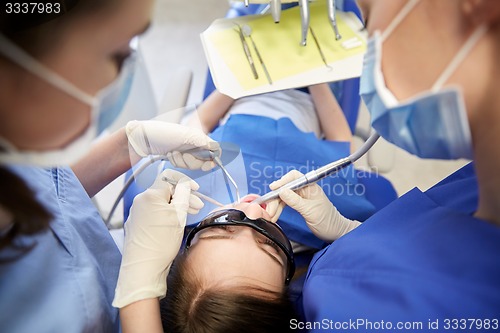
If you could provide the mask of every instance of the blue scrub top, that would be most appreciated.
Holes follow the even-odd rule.
[[[78,180],[69,168],[47,170],[29,167],[16,167],[10,169],[23,178],[36,194],[37,199],[53,214],[54,218],[50,225],[50,229],[39,234],[21,239],[23,244],[36,244],[32,250],[16,261],[9,263],[0,263],[0,331],[12,333],[41,332],[120,332],[118,310],[111,306],[119,270],[121,255],[96,209]],[[0,260],[10,256],[7,250],[1,250]]]
[[[486,331],[491,332],[500,330],[500,227],[472,217],[477,205],[477,183],[472,163],[423,194],[418,188],[412,190],[371,217],[359,227],[316,254],[311,262],[303,289],[303,314],[312,332],[327,328],[344,332],[357,331],[443,332],[452,330],[466,332]],[[409,322],[423,323],[421,328],[397,329],[398,321],[407,326]],[[476,318],[482,322],[463,321]]]

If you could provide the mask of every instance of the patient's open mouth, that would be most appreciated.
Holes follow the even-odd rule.
[[[249,203],[253,201],[254,200],[259,197],[259,195],[253,194],[249,194],[241,199],[241,202]],[[266,203],[261,203],[260,206],[264,209],[266,209],[267,205]]]

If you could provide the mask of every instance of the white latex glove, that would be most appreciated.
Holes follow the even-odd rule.
[[[141,157],[145,157],[149,155],[166,155],[170,162],[176,167],[187,169],[200,169],[207,171],[215,167],[214,161],[206,161],[196,158],[194,155],[184,152],[191,149],[200,148],[213,151],[220,151],[220,147],[218,143],[210,138],[200,129],[183,126],[178,124],[154,120],[142,121],[138,121],[134,120],[127,123],[125,128],[129,143],[136,153]]]
[[[269,202],[266,208],[267,212],[271,215],[273,221],[277,220],[283,209],[285,204],[291,207],[297,211],[302,215],[313,234],[324,241],[331,242],[339,238],[359,226],[361,223],[357,221],[348,219],[342,216],[328,198],[320,186],[314,183],[296,191],[296,192],[288,189],[280,191],[280,198]],[[280,179],[270,184],[269,186],[271,190],[277,189],[289,182],[299,178],[304,175],[296,170],[292,170]]]
[[[198,190],[198,184],[183,174],[173,170],[166,170],[159,175],[151,187],[135,197],[129,216],[125,225],[125,236],[122,260],[114,299],[113,306],[120,308],[140,300],[166,296],[166,278],[171,265],[179,250],[183,236],[188,213],[195,214],[204,206],[203,202],[197,197],[191,194],[191,190]],[[175,187],[161,178],[166,177],[178,182]]]

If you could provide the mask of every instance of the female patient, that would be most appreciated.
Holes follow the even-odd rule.
[[[165,331],[176,332],[266,332],[286,330],[291,319],[295,316],[292,304],[288,296],[287,285],[294,272],[293,254],[290,243],[280,227],[269,221],[270,217],[262,206],[250,203],[256,196],[250,195],[243,198],[242,202],[212,212],[196,227],[187,236],[184,251],[178,255],[169,273],[167,297],[161,301],[162,320]]]
[[[131,233],[125,232],[124,258],[120,272],[120,279],[133,273],[136,262],[145,262],[153,274],[149,279],[152,286],[169,284],[166,296],[161,302],[161,322],[158,306],[158,299],[141,291],[149,286],[135,284],[129,291],[135,288],[141,295],[136,302],[119,310],[125,332],[159,332],[163,329],[167,332],[266,332],[287,331],[290,327],[290,321],[296,317],[288,292],[288,284],[293,276],[295,268],[292,247],[285,234],[276,223],[271,222],[264,205],[260,206],[252,202],[256,195],[245,196],[239,203],[218,209],[207,216],[187,235],[181,254],[177,255],[182,238],[187,215],[181,207],[190,208],[186,211],[195,213],[204,204],[193,195],[182,204],[176,201],[175,196],[199,188],[195,182],[177,172],[168,169],[158,176],[152,187],[136,197],[131,208],[132,218],[145,209],[149,216],[127,221],[126,230],[142,230],[150,241],[131,244],[137,247],[146,245],[149,255],[138,254],[127,239]],[[328,225],[308,226],[315,229],[315,234],[327,241],[331,241],[331,229],[338,230],[338,237],[357,227],[360,222],[352,221],[339,227],[335,221]],[[162,180],[164,176],[177,178],[179,182],[175,189]],[[315,184],[307,188],[323,194],[319,186]],[[117,288],[114,304],[119,305],[120,292]],[[175,207],[177,215],[165,215]],[[186,183],[191,185],[178,188]]]
[[[296,317],[287,286],[294,272],[294,263],[292,247],[288,239],[306,231],[321,242],[334,239],[358,226],[359,222],[346,223],[344,228],[335,228],[331,225],[306,225],[303,219],[294,221],[302,228],[294,234],[277,226],[265,210],[265,206],[249,203],[256,197],[251,195],[244,198],[241,202],[209,214],[186,238],[184,251],[176,257],[168,276],[168,290],[166,298],[161,301],[162,319],[165,332],[272,332],[286,330],[290,327],[290,320]],[[213,93],[199,109],[199,120],[206,133],[211,132],[224,117],[219,127],[212,132],[211,137],[219,141],[229,141],[240,145],[248,171],[248,165],[286,165],[297,168],[316,160],[316,166],[324,162],[322,155],[333,153],[339,157],[348,156],[352,135],[342,112],[327,84],[309,87],[310,95],[301,91],[291,90],[250,97],[236,101],[217,92]],[[353,212],[356,204],[352,197],[339,196]],[[322,236],[324,226],[337,231],[339,235]],[[283,213],[278,221],[281,227],[291,220],[283,219]],[[347,175],[333,180],[338,183],[349,180]],[[267,180],[267,184],[279,177],[279,173]],[[324,193],[318,185],[308,187]],[[240,134],[253,133],[251,140]],[[249,187],[252,192],[261,189]],[[225,117],[228,112],[231,118]]]

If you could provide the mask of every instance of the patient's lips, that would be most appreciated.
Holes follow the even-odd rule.
[[[240,202],[250,203],[254,200],[259,197],[259,195],[253,194],[249,194],[242,198]],[[264,209],[266,209],[267,205],[266,203],[261,203],[260,206]]]

